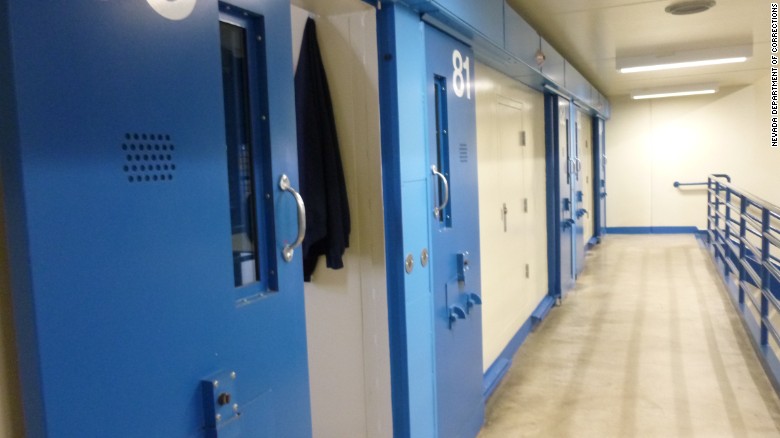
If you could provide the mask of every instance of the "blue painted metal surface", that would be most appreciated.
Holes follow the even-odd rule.
[[[545,61],[541,67],[541,71],[546,78],[563,89],[565,89],[565,68],[566,62],[562,55],[546,40],[542,37],[541,42],[541,50],[545,56]]]
[[[425,26],[428,126],[428,161],[431,165],[449,163],[441,169],[449,184],[449,210],[445,208],[438,218],[434,214],[434,206],[444,202],[440,195],[442,188],[437,177],[429,175],[432,202],[428,207],[431,244],[432,289],[434,296],[434,328],[435,332],[437,408],[438,437],[475,437],[483,422],[481,306],[469,305],[473,295],[480,296],[479,219],[478,213],[476,134],[476,117],[474,88],[474,57],[470,48],[431,26]]]
[[[429,280],[430,268],[415,263],[412,272],[407,274],[404,269],[405,258],[410,254],[415,261],[428,241],[428,222],[430,215],[428,195],[430,169],[425,166],[428,161],[426,148],[420,146],[425,140],[427,114],[423,105],[426,87],[424,27],[417,13],[399,4],[385,4],[377,12],[381,132],[382,138],[382,168],[385,223],[401,225],[385,227],[392,395],[393,435],[400,437],[436,437],[435,372],[434,356],[433,305]]]
[[[558,148],[560,132],[559,128],[558,95],[547,93],[544,98],[545,102],[544,108],[545,114],[545,171],[546,185],[547,237],[548,281],[549,294],[557,298],[561,298],[561,252],[560,235],[562,227],[562,219],[559,199],[561,195],[560,181],[561,165],[566,166],[566,161],[561,162],[561,158],[558,153]]]
[[[566,69],[580,76],[554,47],[545,40],[533,35],[535,32],[532,28],[530,34],[537,44],[533,49],[529,58],[528,48],[532,47],[533,41],[518,41],[518,34],[524,36],[529,35],[529,25],[502,0],[386,0],[382,6],[392,3],[403,4],[420,14],[424,20],[471,45],[477,58],[482,62],[509,76],[517,79],[530,87],[543,91],[546,85],[552,85],[587,106],[591,112],[609,119],[610,109],[608,100],[592,87],[579,81],[571,82],[575,89],[568,89],[566,79]],[[540,68],[536,63],[535,52],[540,48],[539,41],[546,60]]]
[[[522,18],[509,6],[505,4],[504,13],[504,48],[510,53],[521,61],[533,70],[540,71],[540,67],[537,60],[537,56],[541,43],[541,38],[535,29]]]
[[[582,160],[581,156],[585,139],[580,138],[580,124],[589,117],[576,106],[572,104],[571,120],[573,121],[570,147],[572,156],[574,161],[573,172],[571,180],[573,184],[574,204],[573,218],[576,222],[575,229],[574,243],[575,265],[574,263],[575,278],[581,273],[585,265],[585,247],[586,243],[585,236],[584,221],[583,217],[589,213],[584,207],[584,194],[583,190],[584,182],[582,176]]]
[[[707,215],[710,253],[723,275],[723,279],[730,292],[734,304],[751,336],[756,351],[776,391],[780,394],[780,330],[769,315],[780,311],[780,292],[776,289],[780,281],[780,258],[776,255],[780,249],[780,207],[734,186],[726,175],[711,175],[708,179],[708,198]]]
[[[477,31],[495,43],[503,44],[504,40],[504,30],[502,26],[497,26],[496,23],[503,23],[504,9],[505,5],[503,0],[483,0],[479,2],[475,2],[471,0],[433,0],[433,2],[454,16],[462,19]]]
[[[400,7],[390,4],[377,11],[377,28],[379,91],[382,153],[382,168],[384,211],[384,223],[400,223],[402,216],[402,200],[400,178],[400,160],[397,151],[399,147],[400,126],[396,114],[398,110],[398,74],[396,34],[396,10]],[[403,270],[397,267],[398,261],[404,259],[403,246],[403,227],[385,227],[385,236],[386,270],[388,293],[388,332],[390,355],[391,390],[393,429],[398,436],[410,436],[410,416],[408,400],[410,396],[409,379],[405,301],[406,293]]]
[[[240,417],[230,436],[307,436],[311,434],[301,266],[298,257],[290,264],[281,261],[280,248],[296,234],[295,205],[273,182],[284,172],[297,184],[289,5],[286,1],[235,1],[236,5],[264,17],[268,70],[269,171],[263,187],[269,192],[268,208],[275,213],[271,241],[279,286],[246,302],[233,286],[219,35],[217,2],[197,2],[190,16],[176,22],[161,17],[145,2],[57,2],[34,6],[27,1],[6,1],[0,18],[15,43],[2,42],[2,111],[9,116],[2,132],[3,179],[8,218],[15,308],[28,435],[33,436],[134,436],[190,437],[208,435],[200,381],[219,371],[236,371]],[[140,182],[128,165],[148,169]],[[168,163],[170,171],[157,173],[158,162]],[[129,153],[131,143],[144,152]]]
[[[558,232],[560,237],[560,276],[561,294],[565,295],[574,285],[576,274],[576,249],[575,251],[577,221],[575,217],[576,195],[575,190],[576,186],[575,157],[573,146],[573,139],[575,135],[572,114],[572,106],[569,101],[559,96],[557,100],[558,122],[557,127],[559,131],[558,138],[557,151],[561,165],[559,169],[559,175],[560,197],[558,201],[559,214],[561,219],[561,224]]]

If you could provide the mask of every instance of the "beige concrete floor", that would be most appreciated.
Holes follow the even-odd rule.
[[[515,357],[512,369],[488,402],[486,421],[479,438],[541,437],[780,437],[780,403],[761,366],[706,253],[692,236],[628,236],[612,235],[588,255],[586,266],[575,289],[528,338]]]

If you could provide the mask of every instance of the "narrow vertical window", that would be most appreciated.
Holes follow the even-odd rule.
[[[251,119],[250,90],[248,78],[249,67],[246,29],[226,22],[220,22],[222,73],[228,170],[233,268],[235,286],[243,286],[260,281],[260,274],[258,229],[253,152],[253,136]]]
[[[452,211],[451,206],[452,192],[452,185],[450,177],[449,145],[448,126],[447,103],[447,89],[446,78],[438,75],[434,77],[435,97],[436,148],[436,165],[439,170],[450,183],[447,189],[442,182],[438,182],[439,186],[437,191],[438,195],[437,203],[441,206],[446,196],[449,200],[438,217],[439,221],[447,228],[452,227]],[[449,194],[444,193],[449,190]]]

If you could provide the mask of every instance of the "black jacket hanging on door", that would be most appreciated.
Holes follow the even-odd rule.
[[[327,268],[338,269],[343,267],[342,255],[349,245],[350,221],[349,208],[330,94],[317,40],[315,21],[309,18],[305,27],[299,61],[295,77],[298,154],[300,177],[300,191],[306,207],[306,234],[302,247],[305,281],[309,281],[320,255],[325,255]]]

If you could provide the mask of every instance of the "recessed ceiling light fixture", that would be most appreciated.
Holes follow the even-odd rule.
[[[752,55],[752,45],[743,45],[745,46],[724,47],[696,50],[680,51],[669,54],[617,58],[616,63],[617,69],[622,73],[633,73],[714,65],[744,62]]]
[[[718,84],[708,83],[710,84],[703,84],[663,87],[635,90],[631,92],[631,97],[635,100],[687,96],[694,95],[713,94],[718,91]]]
[[[692,0],[690,1],[681,1],[673,3],[665,8],[665,12],[675,15],[689,15],[704,12],[710,9],[716,5],[715,0]]]

